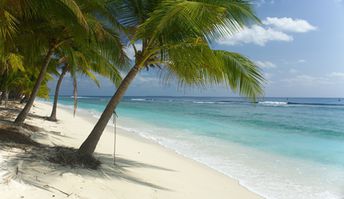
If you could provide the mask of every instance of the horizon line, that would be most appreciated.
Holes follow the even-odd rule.
[[[126,95],[123,97],[194,97],[205,98],[209,97],[218,98],[246,98],[248,97],[238,96],[201,96],[183,95],[143,95]],[[335,97],[328,97],[310,96],[265,96],[263,97],[257,97],[257,99],[266,98],[344,98],[344,96],[340,97],[339,96]],[[110,97],[114,95],[112,95],[78,95],[78,97]],[[71,97],[73,97],[72,93],[71,95],[58,95],[64,97],[66,96]],[[53,95],[48,95],[51,96],[55,96]]]

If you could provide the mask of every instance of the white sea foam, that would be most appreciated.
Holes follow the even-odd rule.
[[[93,97],[81,96],[77,96],[77,99],[86,99],[91,98]],[[70,98],[74,98],[74,96],[70,96]]]
[[[208,101],[193,101],[193,103],[200,104],[213,104],[216,102]]]
[[[142,98],[132,98],[131,101],[146,101],[146,99]]]
[[[288,104],[288,102],[274,101],[261,101],[263,102],[258,102],[258,104],[270,106],[283,106]]]

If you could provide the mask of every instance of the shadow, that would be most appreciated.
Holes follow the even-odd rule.
[[[172,190],[144,180],[131,175],[128,169],[131,168],[144,168],[155,169],[173,172],[173,170],[119,157],[116,157],[116,165],[113,164],[113,157],[107,154],[95,153],[94,155],[97,160],[101,162],[99,169],[95,170],[88,169],[77,167],[73,167],[66,165],[57,164],[48,160],[56,155],[57,148],[61,149],[61,148],[72,151],[78,151],[75,149],[60,147],[53,147],[38,143],[32,140],[26,135],[24,135],[15,129],[0,129],[0,151],[7,152],[8,156],[3,156],[4,161],[0,164],[0,168],[4,168],[8,172],[3,177],[3,183],[7,183],[14,179],[50,192],[58,192],[67,196],[71,194],[52,186],[51,185],[51,180],[59,178],[66,173],[71,173],[76,175],[87,176],[96,178],[111,179],[116,179],[123,180],[140,185],[156,189],[168,191],[172,191]]]
[[[5,108],[7,107],[0,107],[0,111],[5,111],[13,113],[18,113],[21,111],[17,108],[9,107]]]
[[[0,107],[0,120],[9,122],[13,122],[15,118],[19,113],[20,110],[17,108],[13,108],[9,107],[5,108],[6,107]]]
[[[116,165],[117,165],[122,168],[133,167],[143,167],[153,169],[163,170],[166,171],[175,172],[175,170],[169,169],[166,168],[153,165],[142,163],[136,161],[120,158],[122,157],[116,157]],[[101,161],[102,163],[102,155],[98,154],[100,155],[97,155]],[[113,156],[111,156],[112,162],[113,164]]]
[[[14,120],[20,112],[22,108],[15,106],[12,105],[11,107],[6,107],[8,108],[2,107],[0,107],[1,119],[1,120],[8,121],[14,121]],[[42,119],[47,120],[49,121],[47,116],[42,116],[31,113],[29,113],[26,119],[30,120],[32,118]]]
[[[112,155],[96,153],[95,155],[101,163],[102,163],[100,168],[99,171],[94,172],[93,170],[85,170],[83,171],[89,173],[86,175],[92,175],[90,176],[96,177],[100,175],[105,178],[115,178],[123,180],[127,180],[127,181],[157,189],[168,191],[172,191],[170,189],[148,182],[142,180],[133,176],[129,175],[127,172],[127,168],[146,168],[170,171],[172,172],[172,170],[148,164],[135,161],[123,158],[117,157],[116,160],[116,164],[114,164]],[[95,176],[93,175],[96,174]]]
[[[43,128],[42,128],[25,123],[21,126],[19,126],[15,125],[12,121],[5,120],[1,120],[0,118],[0,131],[4,129],[11,131],[19,132],[26,134],[26,136],[30,137],[34,135],[35,139],[43,139],[49,137],[47,136],[52,136],[54,140],[58,140],[61,141],[63,137],[64,138],[72,138],[69,136],[64,135],[60,132],[54,131],[48,131]],[[0,138],[1,140],[1,136]]]
[[[32,125],[25,123],[20,126],[18,126],[14,124],[14,120],[21,110],[21,106],[20,108],[19,105],[13,104],[9,104],[9,107],[5,108],[4,107],[0,107],[0,124],[1,126],[5,126],[7,128],[12,128],[17,129],[17,131],[23,132],[22,130],[29,132],[34,132],[35,137],[39,138],[43,138],[48,136],[49,135],[55,136],[54,137],[54,139],[61,140],[62,137],[63,138],[71,138],[71,137],[64,135],[60,132],[54,131],[49,131],[43,128]],[[58,123],[51,121],[47,120],[47,117],[37,115],[30,113],[29,112],[27,119],[28,120],[32,120],[30,119],[34,118],[41,120],[44,120],[44,122],[50,122],[54,125],[58,125]]]
[[[38,147],[41,145],[31,139],[29,134],[20,133],[16,132],[18,131],[17,129],[10,126],[2,126],[0,129],[0,141],[1,145],[10,147],[14,144],[19,144],[16,146],[25,145],[26,145]]]

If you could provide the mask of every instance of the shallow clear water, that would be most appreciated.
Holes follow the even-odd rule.
[[[119,127],[153,140],[183,155],[201,162],[223,173],[239,180],[241,184],[267,198],[344,198],[344,99],[318,98],[270,98],[260,99],[260,103],[250,103],[241,98],[203,98],[181,97],[126,97],[118,108],[117,113],[119,117]],[[109,98],[105,97],[79,97],[79,107],[91,111],[96,117],[103,110]],[[72,105],[72,97],[60,97],[60,103],[67,105]]]

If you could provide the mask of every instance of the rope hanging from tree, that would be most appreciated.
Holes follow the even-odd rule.
[[[115,110],[113,113],[113,117],[114,131],[114,149],[113,153],[114,157],[114,164],[116,164],[116,130],[117,126],[116,123],[117,123],[116,119],[118,116]]]

